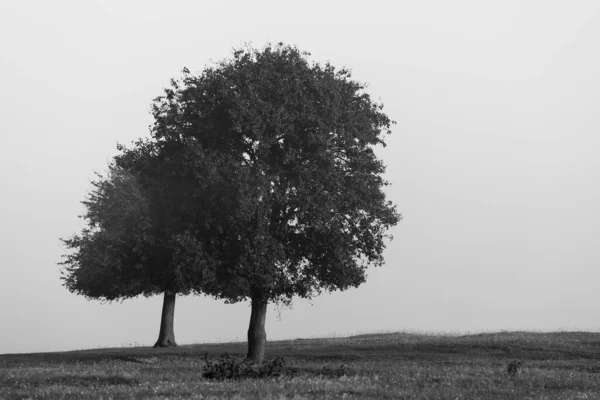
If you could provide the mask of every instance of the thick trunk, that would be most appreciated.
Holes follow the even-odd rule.
[[[266,338],[266,332],[265,328],[266,316],[268,302],[260,297],[254,297],[251,301],[251,314],[250,323],[248,331],[248,349],[247,358],[256,364],[261,364],[264,358]]]
[[[160,347],[176,347],[177,345],[175,341],[174,330],[174,319],[176,294],[167,290],[164,294],[164,296],[159,337],[154,346],[155,348]]]

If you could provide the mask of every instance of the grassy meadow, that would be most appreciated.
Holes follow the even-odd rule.
[[[209,380],[202,376],[206,353],[211,360],[226,352],[235,357],[244,358],[245,343],[202,345],[188,345],[170,349],[156,349],[141,347],[91,350],[53,353],[0,355],[0,399],[312,399],[375,399],[600,399],[600,333],[578,332],[539,333],[531,332],[502,332],[461,336],[400,333],[360,335],[346,338],[304,339],[270,342],[267,347],[267,360],[280,356],[286,360],[290,372],[278,377],[261,379],[250,378],[228,381]],[[514,360],[524,362],[517,374],[507,374],[507,365]]]

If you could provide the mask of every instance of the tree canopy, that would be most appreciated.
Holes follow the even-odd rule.
[[[152,138],[164,148],[188,147],[213,160],[218,169],[218,190],[205,210],[216,227],[212,254],[216,261],[217,295],[233,302],[249,298],[253,304],[249,336],[249,357],[260,363],[263,353],[265,305],[271,301],[290,301],[294,296],[309,297],[324,291],[342,290],[363,284],[367,266],[382,264],[387,230],[401,220],[394,205],[387,201],[383,189],[388,183],[382,176],[386,168],[374,153],[374,146],[385,145],[384,138],[393,123],[382,110],[383,106],[371,100],[363,84],[352,80],[350,70],[308,62],[307,55],[294,47],[279,44],[259,50],[248,48],[234,51],[232,58],[207,68],[196,77],[185,68],[182,80],[176,81],[154,102]],[[194,168],[190,164],[182,163],[180,172]],[[190,197],[202,202],[198,196],[188,191]]]
[[[233,51],[233,56],[194,75],[184,68],[182,79],[171,81],[171,86],[152,103],[154,121],[149,139],[138,141],[130,150],[120,146],[121,153],[115,158],[108,179],[100,179],[85,204],[90,228],[64,242],[76,252],[67,256],[65,284],[70,290],[91,297],[110,299],[156,294],[162,291],[207,293],[233,303],[250,298],[252,307],[248,337],[248,357],[260,364],[264,356],[266,306],[271,302],[290,302],[294,296],[310,297],[325,291],[344,290],[364,283],[367,267],[382,265],[387,231],[402,218],[385,195],[384,163],[374,153],[375,146],[385,146],[384,138],[393,123],[383,111],[383,105],[371,100],[364,84],[352,80],[350,70],[308,62],[308,55],[294,47],[280,44],[259,50],[248,48]]]

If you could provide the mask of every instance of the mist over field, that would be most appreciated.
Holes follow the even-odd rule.
[[[386,266],[369,270],[367,282],[357,289],[294,302],[292,309],[268,306],[267,339],[330,337],[381,331],[468,332],[511,330],[577,330],[597,332],[600,328],[598,303],[600,212],[596,205],[600,197],[599,129],[600,71],[600,5],[593,1],[567,2],[547,1],[485,3],[473,1],[371,2],[304,2],[298,7],[269,1],[222,3],[214,2],[85,2],[62,1],[5,2],[0,5],[0,83],[4,91],[0,99],[0,179],[2,190],[0,235],[3,278],[0,282],[0,354],[153,344],[158,333],[162,298],[153,296],[104,305],[72,294],[61,285],[58,263],[64,251],[59,240],[82,229],[82,202],[97,172],[104,172],[119,143],[127,144],[148,134],[150,103],[186,67],[195,74],[250,41],[257,48],[280,41],[311,53],[310,59],[352,69],[354,78],[369,83],[368,92],[384,105],[384,112],[397,122],[379,155],[387,166],[388,195],[405,218],[392,231],[394,238],[385,251]],[[245,340],[250,310],[247,303],[231,305],[204,296],[178,298],[174,332],[179,344]]]

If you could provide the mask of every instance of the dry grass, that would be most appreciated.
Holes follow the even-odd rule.
[[[202,356],[206,351],[212,358],[224,352],[243,356],[245,348],[244,343],[184,346],[174,349],[131,348],[0,356],[0,398],[5,399],[248,399],[305,399],[328,398],[362,399],[369,398],[410,399],[600,399],[600,333],[558,333],[503,332],[464,336],[399,333],[362,335],[347,338],[301,339],[268,343],[268,357],[282,356],[299,371],[297,376],[272,379],[248,379],[230,382],[215,382],[202,378]],[[344,363],[351,371],[347,376],[335,377],[319,374],[324,367],[336,368]],[[512,376],[505,373],[507,364],[514,359],[523,360],[524,364],[519,374]]]

